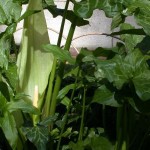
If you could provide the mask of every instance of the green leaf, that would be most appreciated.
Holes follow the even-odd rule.
[[[4,31],[6,32],[1,33],[0,36],[0,51],[1,49],[0,54],[0,68],[8,69],[8,61],[10,49],[11,43],[11,39],[13,35],[14,31],[15,32],[17,24],[15,23],[11,25],[7,27],[8,28]]]
[[[150,1],[146,0],[140,0],[136,1],[130,4],[124,12],[123,10],[123,14],[128,15],[132,15],[134,13],[135,18],[138,25],[142,26],[145,32],[149,35],[150,35],[150,11],[149,9],[150,5]]]
[[[61,104],[65,105],[68,109],[68,107],[70,102],[70,99],[66,96],[61,100]]]
[[[111,33],[110,35],[121,35],[125,34],[134,35],[146,35],[144,31],[142,30],[144,29],[139,28],[141,29],[129,29],[123,30],[116,32]]]
[[[12,148],[12,149],[16,149],[18,138],[18,133],[16,127],[16,125],[13,115],[8,112],[5,112],[4,115],[4,117],[0,117],[0,127],[1,127],[3,131],[5,136],[9,143]]]
[[[42,10],[27,10],[18,20],[17,22],[19,22],[24,19],[32,15],[41,11]]]
[[[111,17],[111,18],[115,16],[116,16],[120,11],[121,13],[124,8],[123,4],[121,3],[124,1],[120,0],[122,1],[118,0],[113,1],[111,0],[101,0],[97,6],[97,8],[104,11],[107,17]]]
[[[71,126],[70,128],[67,128],[65,132],[62,134],[62,137],[68,137],[70,134],[71,136],[72,130]]]
[[[117,13],[122,11],[123,10],[123,6],[121,2],[119,1],[121,0],[117,0],[114,2],[110,0],[100,0],[102,1],[94,0],[86,0],[79,2],[75,2],[74,7],[74,12],[79,16],[82,18],[90,18],[92,15],[94,10],[97,9],[104,10],[105,13],[107,17],[112,17],[116,15]]]
[[[73,84],[71,84],[66,86],[61,90],[60,90],[58,95],[57,98],[58,99],[63,99],[69,91],[73,89],[75,85]]]
[[[130,69],[128,63],[127,64],[123,62],[123,58],[119,55],[117,55],[111,60],[101,61],[99,64],[100,70],[101,68],[104,73],[104,77],[108,79],[110,81],[108,82],[113,82],[116,87],[116,88],[121,89],[124,84],[128,82],[128,78],[130,78],[127,76],[130,76]]]
[[[8,68],[9,69],[5,71],[5,77],[10,86],[15,90],[16,88],[18,79],[17,74],[17,67],[15,63],[9,63]]]
[[[82,19],[84,18],[79,17],[71,10],[67,10],[67,12],[66,19],[70,21],[70,22],[74,22],[75,18],[77,21],[76,22],[76,26],[83,26],[89,24],[89,21],[87,20]],[[49,12],[54,16],[52,17],[56,17],[59,16],[59,15],[63,17],[64,11],[64,9],[57,8],[56,6],[45,6],[44,8],[49,10]]]
[[[7,101],[3,94],[2,93],[1,91],[0,93],[0,115],[4,116],[3,115],[4,111],[6,111],[6,106],[5,108]]]
[[[22,128],[23,132],[28,139],[36,146],[37,150],[46,150],[46,144],[48,141],[48,137],[49,133],[47,128],[37,126],[35,127]]]
[[[109,81],[113,83],[116,88],[121,89],[122,87],[125,83],[129,83],[132,81],[135,87],[136,92],[139,97],[143,100],[147,100],[150,99],[150,88],[149,90],[150,77],[149,79],[150,73],[149,68],[146,61],[149,59],[149,56],[144,55],[137,49],[135,49],[135,50],[127,54],[127,56],[125,57],[118,55],[116,55],[113,59],[109,60],[102,61],[100,60],[98,64],[98,67],[104,71],[104,75]]]
[[[135,35],[129,34],[131,35],[127,34],[123,34],[125,35],[121,35],[121,39],[125,42],[125,45],[128,50],[129,51],[133,50],[136,46],[136,45],[142,41],[144,37],[144,35]],[[124,23],[125,24],[121,24],[120,28],[122,32],[122,30],[134,29],[134,27],[129,24]]]
[[[2,82],[0,82],[0,91],[3,95],[7,101],[10,101],[10,96],[8,88],[6,83]]]
[[[35,107],[32,105],[33,104],[27,101],[21,100],[17,100],[19,101],[12,101],[7,103],[7,107],[8,111],[13,112],[14,111],[21,110],[26,113],[37,114],[35,115],[40,114],[39,110]]]
[[[72,57],[70,54],[71,53],[66,50],[64,50],[59,47],[55,45],[53,45],[47,44],[49,45],[44,45],[43,48],[44,50],[48,52],[48,51],[52,53],[54,56],[62,61],[67,61],[71,64],[75,64],[75,59],[73,58]]]
[[[57,117],[58,119],[58,114],[54,114],[56,115],[50,116],[48,117],[43,120],[38,124],[42,126],[47,126],[51,124],[55,121],[56,121]]]
[[[76,143],[71,142],[69,143],[69,147],[73,150],[78,150],[76,149],[81,150],[87,149],[98,150],[113,150],[113,146],[112,145],[107,139],[103,137],[99,137],[95,135],[94,136],[86,138],[84,141],[79,141]]]
[[[89,144],[92,149],[93,150],[113,150],[113,146],[111,144],[108,140],[109,139],[107,139],[103,137],[93,137],[89,139],[90,141],[89,140],[90,143]]]
[[[117,102],[114,97],[115,92],[110,91],[104,84],[103,86],[102,86],[97,89],[96,90],[94,94],[94,96],[92,102],[93,104],[93,102],[101,104],[115,107],[119,107],[120,106]]]
[[[24,93],[30,96],[29,100],[33,100],[34,90],[36,84],[38,86],[39,94],[39,100],[41,101],[43,100],[43,96],[45,92],[47,85],[53,62],[53,55],[50,53],[45,52],[42,48],[43,43],[44,44],[48,44],[49,42],[49,38],[45,19],[44,14],[42,7],[42,0],[30,0],[29,3],[27,11],[32,10],[30,11],[41,10],[41,12],[37,13],[34,14],[26,18],[25,17],[24,24],[23,35],[22,39],[21,46],[17,61],[18,70],[19,82],[17,88],[17,92]]]
[[[146,70],[144,71],[139,74],[136,74],[138,75],[134,77],[133,81],[137,95],[143,100],[146,101],[146,100],[150,100],[150,70]]]
[[[54,1],[52,0],[45,0],[45,2],[49,5],[54,5]]]
[[[79,141],[76,143],[71,142],[70,141],[69,146],[72,150],[84,150],[84,146],[83,141]]]
[[[90,18],[92,16],[94,8],[95,9],[96,9],[96,5],[97,1],[95,0],[87,0],[89,1],[86,0],[85,1],[77,2],[76,2],[74,6],[74,10],[75,14],[82,18]]]
[[[111,25],[111,30],[112,30],[119,26],[119,25],[125,21],[125,16],[124,16],[120,13],[118,13],[113,17]]]
[[[21,12],[21,6],[19,2],[14,2],[14,0],[7,0],[3,1],[5,0],[0,0],[0,24],[4,24],[9,25],[15,22],[19,19]]]

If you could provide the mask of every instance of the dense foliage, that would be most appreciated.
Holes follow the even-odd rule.
[[[66,0],[66,4],[65,9],[58,9],[54,0],[4,0],[0,0],[0,24],[7,26],[6,30],[0,34],[0,138],[0,149],[4,150],[7,149],[33,149],[44,150],[48,149],[77,150],[149,150],[150,132],[150,74],[149,61],[150,57],[149,53],[150,27],[150,0],[81,0],[80,2],[75,0]],[[112,33],[106,35],[114,38],[118,41],[114,47],[110,48],[99,47],[92,51],[82,47],[76,59],[72,57],[69,51],[72,39],[76,26],[83,26],[89,23],[86,19],[91,17],[95,8],[105,12],[106,17],[112,18],[111,29]],[[43,10],[45,9],[49,10],[53,17],[62,16],[62,22],[57,45],[50,44],[45,20]],[[14,41],[13,35],[16,30],[17,24],[24,19],[23,35],[21,45],[19,50]],[[61,40],[66,18],[71,24],[65,46],[61,47]],[[126,22],[127,16],[133,16],[134,20],[137,24],[138,28]],[[29,4],[27,11],[21,16],[22,4]],[[74,10],[68,10],[68,3],[74,3]]]

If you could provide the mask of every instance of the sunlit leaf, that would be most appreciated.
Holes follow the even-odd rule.
[[[74,10],[75,13],[82,18],[90,18],[92,15],[94,10],[97,9],[104,10],[105,13],[107,17],[112,17],[116,15],[117,13],[122,11],[123,10],[123,6],[121,2],[119,1],[121,0],[115,0],[117,1],[113,2],[110,0],[84,0],[85,1],[77,2],[75,3]]]
[[[128,6],[126,10],[125,10],[122,12],[126,15],[130,15],[134,14],[137,24],[143,27],[144,31],[149,35],[150,35],[150,11],[149,6],[150,8],[150,1],[146,0],[140,0],[136,1],[132,3]]]
[[[125,21],[125,16],[124,16],[120,13],[118,13],[113,17],[111,25],[111,30],[112,30],[119,26],[119,25]]]
[[[19,101],[12,101],[8,103],[7,102],[7,107],[8,111],[13,112],[14,111],[21,110],[26,113],[37,114],[39,114],[40,113],[38,109],[33,106],[32,103],[31,103],[27,101],[21,100],[17,100]]]
[[[128,50],[129,51],[133,50],[136,46],[136,45],[142,41],[144,37],[144,35],[134,35],[134,33],[130,34],[125,34],[121,35],[121,39],[125,42],[126,47]],[[120,28],[122,32],[122,30],[134,29],[134,27],[129,24],[124,23],[125,24],[121,24]],[[135,31],[136,33],[136,30]]]
[[[61,99],[64,98],[67,93],[75,87],[75,85],[73,84],[71,84],[66,86],[61,90],[60,90],[58,95],[57,98],[57,99]]]
[[[129,83],[132,81],[135,87],[135,90],[137,94],[142,100],[146,100],[150,99],[150,87],[149,89],[150,77],[149,79],[150,73],[149,68],[146,61],[149,57],[150,56],[145,56],[137,49],[135,49],[135,50],[129,53],[126,57],[122,57],[119,55],[110,60],[101,61],[99,62],[99,66],[104,72],[105,77],[111,82],[119,89],[121,89],[125,83]]]
[[[21,12],[21,6],[19,2],[14,2],[14,0],[7,0],[3,1],[5,0],[0,0],[0,24],[4,24],[9,25],[18,20],[20,16]]]
[[[67,50],[64,50],[59,47],[55,45],[49,45],[51,44],[47,45],[44,45],[43,48],[45,51],[50,52],[57,58],[61,60],[62,61],[67,61],[71,64],[74,64],[75,62],[75,60]]]
[[[8,67],[9,51],[10,53],[11,42],[12,34],[15,32],[17,24],[15,23],[14,23],[6,28],[5,32],[1,33],[0,36],[0,68],[2,68],[7,69]]]

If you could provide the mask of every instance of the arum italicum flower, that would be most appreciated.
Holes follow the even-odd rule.
[[[24,20],[23,34],[22,38],[20,51],[18,57],[17,63],[19,80],[17,90],[18,88],[18,92],[25,93],[23,94],[29,95],[29,99],[33,101],[35,85],[36,86],[38,87],[39,100],[41,100],[43,97],[46,87],[48,83],[48,79],[51,71],[53,60],[53,55],[44,51],[42,48],[42,45],[50,43],[47,28],[46,21],[44,15],[44,13],[42,7],[42,0],[30,0],[29,3],[27,10],[41,10],[41,11],[32,15],[28,17]]]

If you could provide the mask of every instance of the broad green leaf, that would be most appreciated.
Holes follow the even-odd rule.
[[[57,58],[61,60],[62,61],[67,61],[71,64],[75,64],[75,59],[71,57],[73,56],[70,55],[70,52],[66,50],[61,49],[61,48],[55,45],[53,45],[47,44],[49,45],[44,45],[43,48],[45,51],[50,52]]]
[[[146,100],[150,100],[150,70],[146,70],[144,71],[139,74],[136,74],[138,75],[134,77],[133,81],[137,95],[143,100],[146,101]]]
[[[0,68],[8,69],[8,61],[11,44],[11,41],[12,35],[16,29],[16,25],[18,24],[14,23],[12,25],[8,26],[6,30],[4,31],[6,32],[1,33],[0,36]]]
[[[14,2],[14,0],[7,0],[3,1],[5,0],[0,0],[0,24],[4,24],[9,25],[17,21],[19,18],[21,14],[21,6],[19,2]]]
[[[70,99],[66,96],[61,100],[61,104],[65,105],[68,109],[68,107],[70,102]]]
[[[96,102],[97,103],[106,105],[116,107],[120,106],[119,105],[115,99],[114,96],[115,92],[111,91],[104,85],[102,86],[97,89],[96,90],[94,94],[94,96],[92,102]]]
[[[25,94],[30,96],[30,100],[33,100],[33,97],[35,85],[37,85],[39,90],[39,99],[42,100],[45,91],[48,83],[48,79],[50,74],[53,62],[53,55],[42,50],[42,46],[43,44],[47,44],[49,43],[49,39],[48,34],[46,23],[44,16],[44,13],[42,7],[42,0],[35,0],[37,1],[29,0],[29,5],[27,11],[30,10],[32,11],[37,10],[41,10],[41,12],[32,15],[26,18],[25,17],[24,24],[23,34],[20,51],[18,57],[17,63],[18,69],[19,82],[18,84],[17,91]]]
[[[16,21],[19,22],[24,19],[32,15],[41,11],[42,10],[29,10],[27,11]]]
[[[48,117],[43,120],[38,124],[42,126],[47,126],[51,124],[55,121],[56,121],[57,117],[58,119],[58,114],[54,114],[56,115],[50,116]]]
[[[52,0],[45,0],[45,2],[49,5],[54,5],[54,1]]]
[[[38,109],[33,106],[32,103],[31,103],[27,101],[21,100],[17,100],[19,101],[12,101],[7,103],[7,110],[11,112],[19,110],[21,110],[26,113],[37,114],[39,114],[40,113]]]
[[[106,78],[111,82],[119,89],[121,89],[124,84],[132,81],[134,83],[136,92],[139,97],[143,100],[147,100],[150,99],[150,91],[149,87],[150,79],[149,77],[150,73],[149,68],[147,64],[146,60],[149,59],[149,56],[144,55],[137,49],[135,49],[135,50],[129,53],[128,53],[126,57],[122,57],[118,55],[114,57],[114,58],[110,60],[100,61],[98,65],[104,72],[105,78]]]
[[[3,115],[4,111],[6,111],[6,106],[5,108],[7,101],[3,94],[2,93],[1,91],[0,93],[0,115],[4,116]]]
[[[125,21],[125,16],[123,16],[120,12],[118,13],[113,17],[111,25],[111,30],[115,29],[117,27],[122,23]]]
[[[75,13],[82,18],[90,18],[92,15],[94,10],[97,9],[104,10],[105,13],[107,17],[111,17],[115,16],[118,12],[120,12],[123,10],[123,6],[120,0],[116,0],[114,3],[112,0],[85,0],[84,1],[78,2],[75,3],[74,10]]]
[[[67,137],[71,134],[72,130],[72,128],[70,127],[66,129],[66,130],[62,135],[62,137]]]
[[[139,43],[143,40],[144,36],[145,35],[135,35],[129,34],[131,35],[127,34],[123,34],[125,35],[121,35],[121,39],[125,42],[125,45],[128,51],[130,51],[134,49],[138,43]],[[120,29],[123,30],[134,29],[134,27],[129,24],[123,23],[125,24],[121,24]]]
[[[9,63],[8,68],[9,69],[5,71],[5,77],[10,86],[15,90],[16,88],[17,83],[18,79],[17,74],[17,68],[16,63]]]
[[[28,139],[36,146],[37,150],[46,150],[46,143],[47,143],[49,138],[48,137],[49,133],[47,128],[42,127],[38,126],[34,127],[22,128],[23,132]]]
[[[97,8],[104,11],[107,17],[111,17],[111,18],[115,16],[116,16],[120,11],[121,13],[124,8],[123,4],[122,6],[123,1],[121,0],[114,0],[116,1],[110,0],[101,0],[97,6]]]
[[[66,86],[61,90],[60,90],[58,95],[57,98],[58,99],[63,99],[69,91],[73,89],[75,86],[74,84],[71,84]]]
[[[13,149],[15,150],[17,145],[18,137],[17,128],[16,130],[16,125],[13,115],[8,112],[5,112],[3,117],[0,117],[0,127],[1,127],[3,131],[5,136],[9,143],[12,148]]]
[[[69,143],[69,147],[73,150],[78,150],[76,149],[81,150],[87,149],[98,150],[113,150],[113,146],[112,145],[106,138],[97,136],[98,135],[94,135],[94,136],[86,138],[84,141],[78,141],[77,143],[71,142]]]
[[[84,145],[82,141],[78,141],[77,143],[71,142],[69,143],[69,147],[73,150],[84,150]]]
[[[128,73],[125,72],[127,72],[131,73],[130,70],[129,65],[123,62],[122,57],[118,55],[116,56],[111,60],[101,61],[99,65],[100,69],[102,69],[102,70],[104,73],[104,77],[108,79],[110,81],[108,82],[113,82],[115,86],[119,89],[121,89],[125,82],[126,84],[128,81]]]
[[[65,78],[69,76],[77,76],[79,69],[79,67],[74,67],[76,68],[72,68],[72,70],[68,72],[64,75],[64,79]],[[79,75],[80,77],[80,74]]]
[[[76,26],[83,26],[89,24],[89,21],[87,20],[82,19],[84,18],[79,17],[71,10],[67,10],[67,12],[66,19],[70,21],[70,22],[74,22],[75,18],[76,20]],[[54,16],[52,17],[56,17],[59,16],[59,15],[63,17],[64,11],[64,9],[57,8],[56,6],[44,6],[44,8],[49,10],[49,12]]]
[[[95,137],[97,136],[93,137],[89,139],[90,141],[90,143],[89,144],[92,149],[93,150],[113,150],[113,146],[112,145],[109,141],[109,140],[103,137]]]
[[[150,1],[146,0],[140,0],[136,1],[132,3],[128,6],[126,10],[123,11],[123,14],[127,15],[131,15],[134,14],[137,24],[143,27],[144,31],[149,35],[150,35],[150,11],[149,6],[150,8]]]
[[[110,0],[100,0],[102,1],[96,0],[84,0],[86,1],[77,2],[75,3],[74,12],[79,16],[82,18],[90,18],[93,13],[94,10],[97,9],[104,10],[104,13],[105,11],[107,17],[112,17],[117,13],[122,10],[122,5],[120,1],[119,0],[114,2],[113,2]]]
[[[8,88],[6,83],[1,81],[0,84],[0,91],[2,95],[3,93],[3,95],[7,101],[10,101],[10,96]]]
[[[97,0],[84,0],[86,1],[76,2],[74,6],[74,11],[79,17],[84,18],[90,18],[92,16],[94,8],[95,10],[97,5]]]

